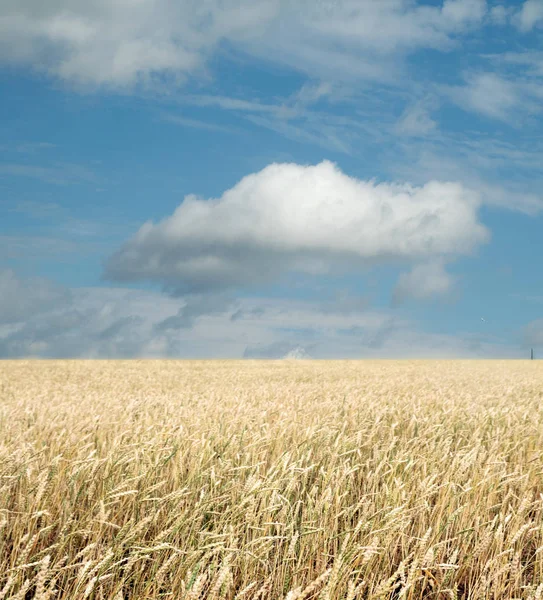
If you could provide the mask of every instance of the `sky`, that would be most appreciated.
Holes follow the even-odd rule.
[[[87,358],[470,358],[528,358],[531,350],[543,357],[543,118],[543,0],[47,0],[2,0],[0,10],[0,357]]]

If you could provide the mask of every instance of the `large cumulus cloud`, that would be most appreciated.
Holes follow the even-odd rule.
[[[106,278],[125,282],[146,280],[160,283],[167,289],[179,294],[219,292],[235,288],[245,288],[275,281],[289,271],[317,275],[341,271],[353,271],[364,266],[388,263],[410,264],[439,259],[445,261],[470,252],[489,239],[489,232],[478,220],[479,197],[458,183],[431,181],[420,187],[360,180],[346,175],[335,164],[325,161],[317,165],[273,164],[259,172],[246,177],[219,198],[206,200],[188,195],[172,215],[157,223],[148,222],[109,259],[106,268]],[[447,286],[440,285],[434,291],[443,291]]]

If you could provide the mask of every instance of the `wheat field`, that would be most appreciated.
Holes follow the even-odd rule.
[[[244,599],[248,600],[463,599],[543,599],[543,366],[533,361],[0,361],[0,599]]]

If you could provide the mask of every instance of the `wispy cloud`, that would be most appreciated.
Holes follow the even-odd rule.
[[[485,140],[473,145],[450,137],[416,144],[409,143],[399,157],[390,158],[389,173],[398,178],[404,178],[414,182],[424,181],[429,172],[439,180],[452,181],[460,181],[469,188],[478,191],[485,205],[516,211],[533,216],[543,212],[543,196],[529,163],[537,163],[540,152],[526,150],[517,155],[515,150],[505,145],[499,152],[499,146]],[[500,173],[505,167],[516,170],[516,180],[512,178],[503,181]],[[506,157],[511,151],[511,159]]]
[[[485,116],[509,122],[513,110],[521,101],[518,87],[512,82],[505,79],[494,73],[484,72],[466,75],[466,84],[462,86],[443,86],[443,90],[449,98],[461,107],[467,110],[476,112]]]
[[[71,163],[57,163],[45,166],[41,165],[34,165],[15,163],[0,163],[0,176],[8,177],[25,177],[37,179],[50,184],[63,186],[78,183],[96,183],[98,179],[95,173],[87,167]]]
[[[437,122],[432,118],[431,113],[438,107],[438,102],[436,96],[427,96],[426,98],[417,101],[406,108],[395,127],[395,131],[400,135],[415,136],[426,136],[436,130],[437,126]]]
[[[367,133],[368,129],[376,129],[359,119],[337,115],[337,107],[345,102],[349,103],[353,101],[347,88],[333,86],[327,82],[308,82],[291,95],[281,98],[276,98],[274,103],[261,101],[257,99],[249,99],[204,95],[184,95],[181,102],[190,105],[217,108],[236,114],[239,118],[256,126],[270,130],[290,140],[312,145],[347,154],[351,154],[359,133]],[[335,106],[335,111],[327,110],[326,106],[319,110],[311,108],[316,104],[324,101]]]
[[[303,123],[298,124],[280,119],[275,119],[252,115],[246,117],[247,121],[257,126],[268,129],[290,140],[318,146],[324,148],[343,153],[348,154],[352,153],[352,147],[347,138],[352,137],[352,133],[348,129],[339,127],[334,125],[326,124],[326,120],[324,117],[319,127],[316,123],[309,124],[306,119]]]
[[[522,32],[529,32],[535,27],[543,25],[543,0],[525,0],[521,8],[514,18],[514,21]]]
[[[59,204],[52,202],[39,202],[26,200],[17,202],[14,204],[6,204],[5,209],[9,212],[20,213],[34,219],[49,219],[59,215],[61,208]]]
[[[250,100],[238,98],[227,97],[219,95],[209,95],[205,94],[197,95],[193,95],[187,94],[182,97],[182,102],[199,106],[216,107],[226,110],[242,112],[259,113],[269,113],[276,114],[285,111],[285,114],[288,114],[285,106],[281,104],[272,104],[264,103],[258,100]]]
[[[31,154],[56,148],[56,145],[48,142],[22,142],[17,144],[7,145],[0,145],[0,152],[10,153]]]
[[[487,58],[502,67],[507,66],[524,69],[527,75],[531,77],[536,77],[543,78],[543,51],[535,50],[529,50],[531,51],[515,52],[506,52],[499,54],[495,54],[487,55]]]
[[[220,125],[216,123],[194,119],[172,114],[167,114],[161,116],[161,121],[184,127],[208,131],[231,134],[240,134],[241,130],[235,128],[230,126]]]
[[[55,237],[24,235],[0,235],[0,254],[5,260],[16,259],[22,259],[51,257],[55,256],[60,258],[72,256],[76,254],[78,250],[78,246],[75,242],[61,239]]]
[[[543,108],[543,53],[534,49],[521,52],[506,52],[480,55],[480,59],[488,60],[488,67],[464,72],[463,76],[465,84],[461,85],[438,85],[439,92],[465,110],[518,127],[525,125],[527,116],[540,114]]]
[[[392,59],[422,48],[451,49],[463,35],[482,25],[487,9],[485,0],[448,0],[441,6],[418,5],[408,0],[393,0],[389,2],[338,0],[331,2],[308,2],[286,3],[279,0],[240,0],[234,3],[211,0],[203,5],[187,1],[141,0],[128,6],[124,0],[111,0],[106,3],[84,0],[73,0],[67,13],[62,0],[51,0],[45,4],[39,0],[2,3],[0,10],[0,56],[4,63],[27,65],[73,84],[89,87],[129,88],[169,80],[178,84],[188,76],[203,70],[208,59],[224,40],[251,55],[291,66],[314,77],[355,78],[390,80],[397,63]],[[532,4],[538,0],[527,0],[521,20],[524,26],[535,23]]]

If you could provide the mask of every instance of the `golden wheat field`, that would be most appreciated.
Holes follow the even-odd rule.
[[[8,361],[0,364],[0,599],[163,599],[332,600],[377,599],[543,599],[543,365],[532,361]]]

